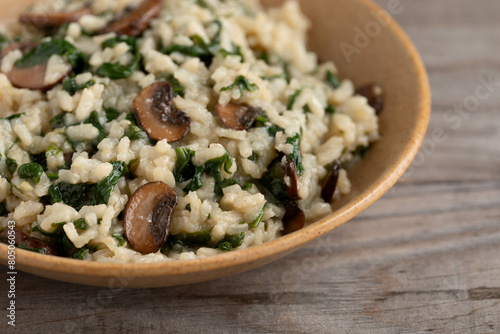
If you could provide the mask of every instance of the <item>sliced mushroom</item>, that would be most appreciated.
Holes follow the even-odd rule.
[[[157,82],[145,88],[134,101],[135,112],[137,119],[141,126],[151,139],[158,140],[166,139],[169,143],[177,141],[183,138],[189,133],[191,120],[188,115],[182,111],[177,109],[174,103],[174,93],[171,84],[167,82]]]
[[[14,228],[14,245],[18,247],[25,248],[49,255],[58,255],[58,253],[54,247],[47,243],[39,239],[30,236],[25,233],[18,228]],[[0,236],[0,238],[6,241],[10,240],[9,239],[9,232],[12,233],[9,229],[5,229]]]
[[[156,253],[166,241],[168,236],[172,213],[177,203],[177,195],[174,189],[162,182],[154,182],[146,184],[138,189],[131,198],[128,203],[126,208],[124,220],[125,235],[134,249],[142,253]]]
[[[31,24],[40,27],[55,27],[60,26],[64,24],[78,21],[82,16],[92,14],[91,8],[86,7],[72,12],[40,13],[26,13],[22,14],[19,18],[20,22],[27,24]]]
[[[384,103],[383,90],[379,84],[371,83],[364,86],[360,87],[356,90],[356,94],[366,97],[370,106],[374,108],[377,114],[380,114],[384,107]]]
[[[14,65],[9,73],[5,73],[13,87],[35,90],[47,91],[57,85],[72,72],[72,66],[64,59],[64,65],[65,69],[61,71],[48,82],[46,80],[47,71],[49,62],[47,62],[27,68],[19,68]],[[13,43],[4,50],[0,56],[0,60],[10,52],[19,49],[24,53],[38,46],[38,43],[23,42],[19,43]]]
[[[339,160],[335,160],[329,173],[323,182],[321,196],[326,203],[330,203],[332,200],[336,189],[341,168],[341,164]]]
[[[242,131],[247,129],[251,127],[255,121],[258,115],[262,113],[261,109],[244,104],[229,103],[224,106],[216,103],[215,109],[222,121],[225,126],[231,129]]]
[[[305,214],[295,201],[289,201],[284,203],[283,203],[285,210],[285,214],[283,219],[284,229],[284,234],[289,234],[299,230],[303,228],[305,224]]]
[[[109,27],[105,28],[101,33],[106,33],[113,32],[119,35],[140,36],[149,26],[152,19],[158,16],[162,8],[162,0],[146,0],[135,9],[112,22]]]
[[[298,192],[298,179],[297,170],[295,162],[286,156],[282,162],[282,166],[284,171],[285,183],[287,187],[287,191],[289,199],[293,201],[301,199]]]

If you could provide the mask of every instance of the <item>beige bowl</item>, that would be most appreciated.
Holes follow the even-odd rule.
[[[425,134],[430,114],[430,93],[426,71],[415,48],[403,31],[393,20],[386,24],[387,17],[377,15],[382,9],[369,0],[302,0],[302,7],[313,23],[309,44],[322,60],[333,60],[339,69],[341,77],[353,79],[357,86],[374,81],[380,83],[386,91],[386,106],[380,118],[381,140],[374,145],[365,159],[348,172],[353,183],[352,192],[333,205],[333,214],[299,231],[262,245],[209,258],[159,264],[113,264],[90,262],[43,255],[19,249],[16,253],[16,268],[29,273],[58,280],[82,284],[112,287],[132,287],[137,288],[171,286],[207,281],[246,271],[274,261],[299,249],[351,219],[372,204],[394,185],[408,167],[416,154]],[[14,4],[9,4],[8,15],[12,16],[24,9],[29,0],[20,0]],[[7,246],[0,243],[0,255],[3,264],[7,263]],[[275,5],[283,2],[279,0],[262,1],[267,5]]]

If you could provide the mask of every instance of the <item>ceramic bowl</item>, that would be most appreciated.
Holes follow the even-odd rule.
[[[188,261],[157,264],[114,264],[91,262],[43,255],[18,249],[16,253],[16,269],[32,274],[63,281],[89,285],[112,287],[156,287],[180,285],[212,280],[253,269],[279,259],[303,247],[348,221],[373,203],[392,187],[407,169],[417,152],[426,132],[430,113],[430,94],[427,75],[417,51],[409,39],[395,21],[387,16],[380,7],[368,0],[302,0],[300,5],[313,24],[310,34],[310,46],[319,56],[320,60],[333,60],[339,69],[340,77],[352,79],[357,86],[372,82],[380,83],[386,93],[386,105],[380,117],[381,140],[374,144],[365,158],[348,172],[352,183],[352,192],[333,205],[334,213],[299,231],[262,245],[209,258]],[[24,9],[31,0],[20,0],[10,4],[0,16],[11,18]],[[7,246],[0,243],[0,257],[4,265],[7,261]],[[273,6],[283,2],[279,0],[263,0],[265,6]],[[8,0],[0,0],[1,4]]]

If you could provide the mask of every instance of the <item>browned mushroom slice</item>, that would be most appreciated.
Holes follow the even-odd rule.
[[[298,205],[295,201],[288,201],[283,203],[285,210],[285,214],[283,219],[284,229],[284,233],[287,234],[292,233],[299,230],[303,228],[305,224],[305,215],[302,209]]]
[[[14,245],[21,248],[21,249],[25,249],[48,255],[58,255],[58,253],[54,247],[47,243],[39,239],[30,236],[25,233],[17,228],[13,228],[14,238]],[[11,230],[5,229],[0,236],[0,238],[6,241],[9,240],[9,234],[12,234]]]
[[[177,195],[174,189],[162,182],[155,182],[146,184],[138,189],[129,201],[126,208],[124,221],[125,235],[132,246],[136,250],[143,253],[154,253],[158,251],[166,241],[168,236],[172,213],[177,203]]]
[[[356,90],[356,94],[366,97],[370,106],[374,108],[377,114],[380,114],[384,107],[384,103],[383,90],[379,84],[371,83],[364,86],[360,87]]]
[[[64,24],[78,21],[82,16],[93,14],[90,8],[85,7],[85,8],[70,12],[42,13],[26,13],[22,14],[19,18],[20,22],[27,24],[31,24],[40,27],[55,27],[60,26]]]
[[[216,103],[215,109],[224,125],[228,128],[241,131],[246,130],[252,126],[256,119],[258,115],[262,113],[261,109],[244,104],[229,103],[224,106]]]
[[[297,170],[294,160],[293,162],[287,155],[282,163],[283,171],[284,169],[285,182],[289,199],[293,201],[301,199],[298,192],[298,179]]]
[[[167,82],[157,82],[145,88],[134,101],[135,112],[137,119],[141,126],[151,139],[158,140],[166,139],[169,143],[177,141],[183,138],[189,133],[191,120],[187,114],[180,110],[176,109],[174,102],[174,93],[171,84]]]
[[[55,86],[59,83],[71,73],[72,69],[71,65],[68,63],[66,67],[66,70],[49,82],[45,81],[48,63],[44,63],[28,68],[18,68],[14,66],[10,72],[6,73],[6,75],[13,86],[19,88],[23,88],[32,90],[36,90],[47,91]]]
[[[119,35],[140,36],[149,26],[151,19],[152,19],[158,16],[162,8],[162,0],[145,0],[143,3],[129,13],[111,23],[109,27],[105,28],[102,33],[114,32]]]
[[[337,186],[339,175],[341,169],[341,165],[340,161],[336,160],[337,161],[334,161],[333,165],[329,173],[323,182],[321,196],[325,202],[330,203],[332,200]]]

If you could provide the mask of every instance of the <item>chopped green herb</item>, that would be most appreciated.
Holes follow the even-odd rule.
[[[70,94],[71,96],[75,95],[77,91],[83,90],[96,84],[96,82],[92,79],[81,85],[78,85],[75,79],[73,78],[67,78],[63,81],[62,88],[62,89]]]
[[[300,146],[301,140],[301,136],[298,134],[294,135],[296,136],[290,137],[286,140],[287,144],[289,144],[293,145],[293,151],[289,156],[291,160],[295,162],[297,169],[298,174],[301,175],[304,171],[304,167],[302,161],[302,155]]]
[[[75,221],[74,220],[74,224],[75,228],[82,230],[86,230],[88,228],[88,224],[87,224],[85,219],[81,218]]]
[[[337,89],[340,87],[340,82],[338,76],[335,74],[330,70],[328,70],[326,74],[326,80],[330,85],[332,88]]]
[[[74,251],[72,255],[71,256],[73,259],[84,260],[86,255],[94,253],[97,249],[98,248],[93,247],[85,246],[81,248]]]
[[[16,161],[12,159],[7,157],[5,162],[7,167],[7,169],[12,175],[15,172],[18,166],[17,162]]]
[[[177,157],[173,172],[176,182],[180,183],[192,179],[195,173],[196,168],[191,161],[195,154],[195,151],[185,147],[175,149]]]
[[[97,69],[96,74],[102,77],[108,77],[112,79],[125,79],[130,77],[138,68],[142,60],[142,56],[140,54],[136,54],[130,64],[124,65],[118,62],[112,63],[104,63]]]
[[[137,37],[122,35],[109,39],[102,43],[102,47],[103,49],[108,48],[113,48],[118,44],[123,42],[127,44],[130,48],[130,52],[134,55],[137,51]]]
[[[280,160],[276,159],[268,168],[268,169],[263,175],[261,179],[261,183],[273,196],[277,200],[272,202],[276,204],[289,200],[287,187],[284,180],[284,171]]]
[[[225,238],[218,244],[217,248],[222,251],[231,251],[236,248],[241,246],[246,233],[242,232],[238,235],[230,236],[225,236]]]
[[[267,204],[265,204],[262,209],[258,216],[256,218],[249,226],[251,228],[257,228],[261,222],[263,217],[264,216]]]
[[[34,163],[28,163],[24,164],[19,167],[18,174],[20,178],[28,180],[34,184],[38,184],[44,171],[42,166],[40,164]]]
[[[116,242],[118,246],[124,246],[126,244],[126,240],[123,235],[119,234],[113,234],[112,236],[113,238]]]
[[[233,89],[233,88],[237,88],[241,91],[240,92],[242,96],[245,90],[252,92],[258,90],[259,88],[256,84],[252,83],[251,83],[243,76],[238,76],[235,80],[234,84],[228,86],[221,89],[221,92],[225,91],[229,91]]]
[[[247,158],[249,160],[253,162],[256,162],[258,158],[258,155],[254,152],[252,152],[252,155]]]
[[[190,213],[191,211],[191,204],[190,203],[186,205],[185,210],[189,211]]]
[[[270,81],[282,78],[285,78],[285,75],[283,74],[276,74],[278,75],[266,76],[261,76],[261,79],[265,80]]]
[[[196,4],[201,7],[204,8],[208,9],[209,8],[208,5],[205,0],[196,0]]]
[[[107,121],[108,122],[110,122],[118,118],[121,114],[119,111],[114,108],[109,108],[105,109],[105,110]]]
[[[242,190],[246,191],[252,188],[253,186],[253,184],[249,182],[249,183],[244,184],[241,188],[242,188]]]

